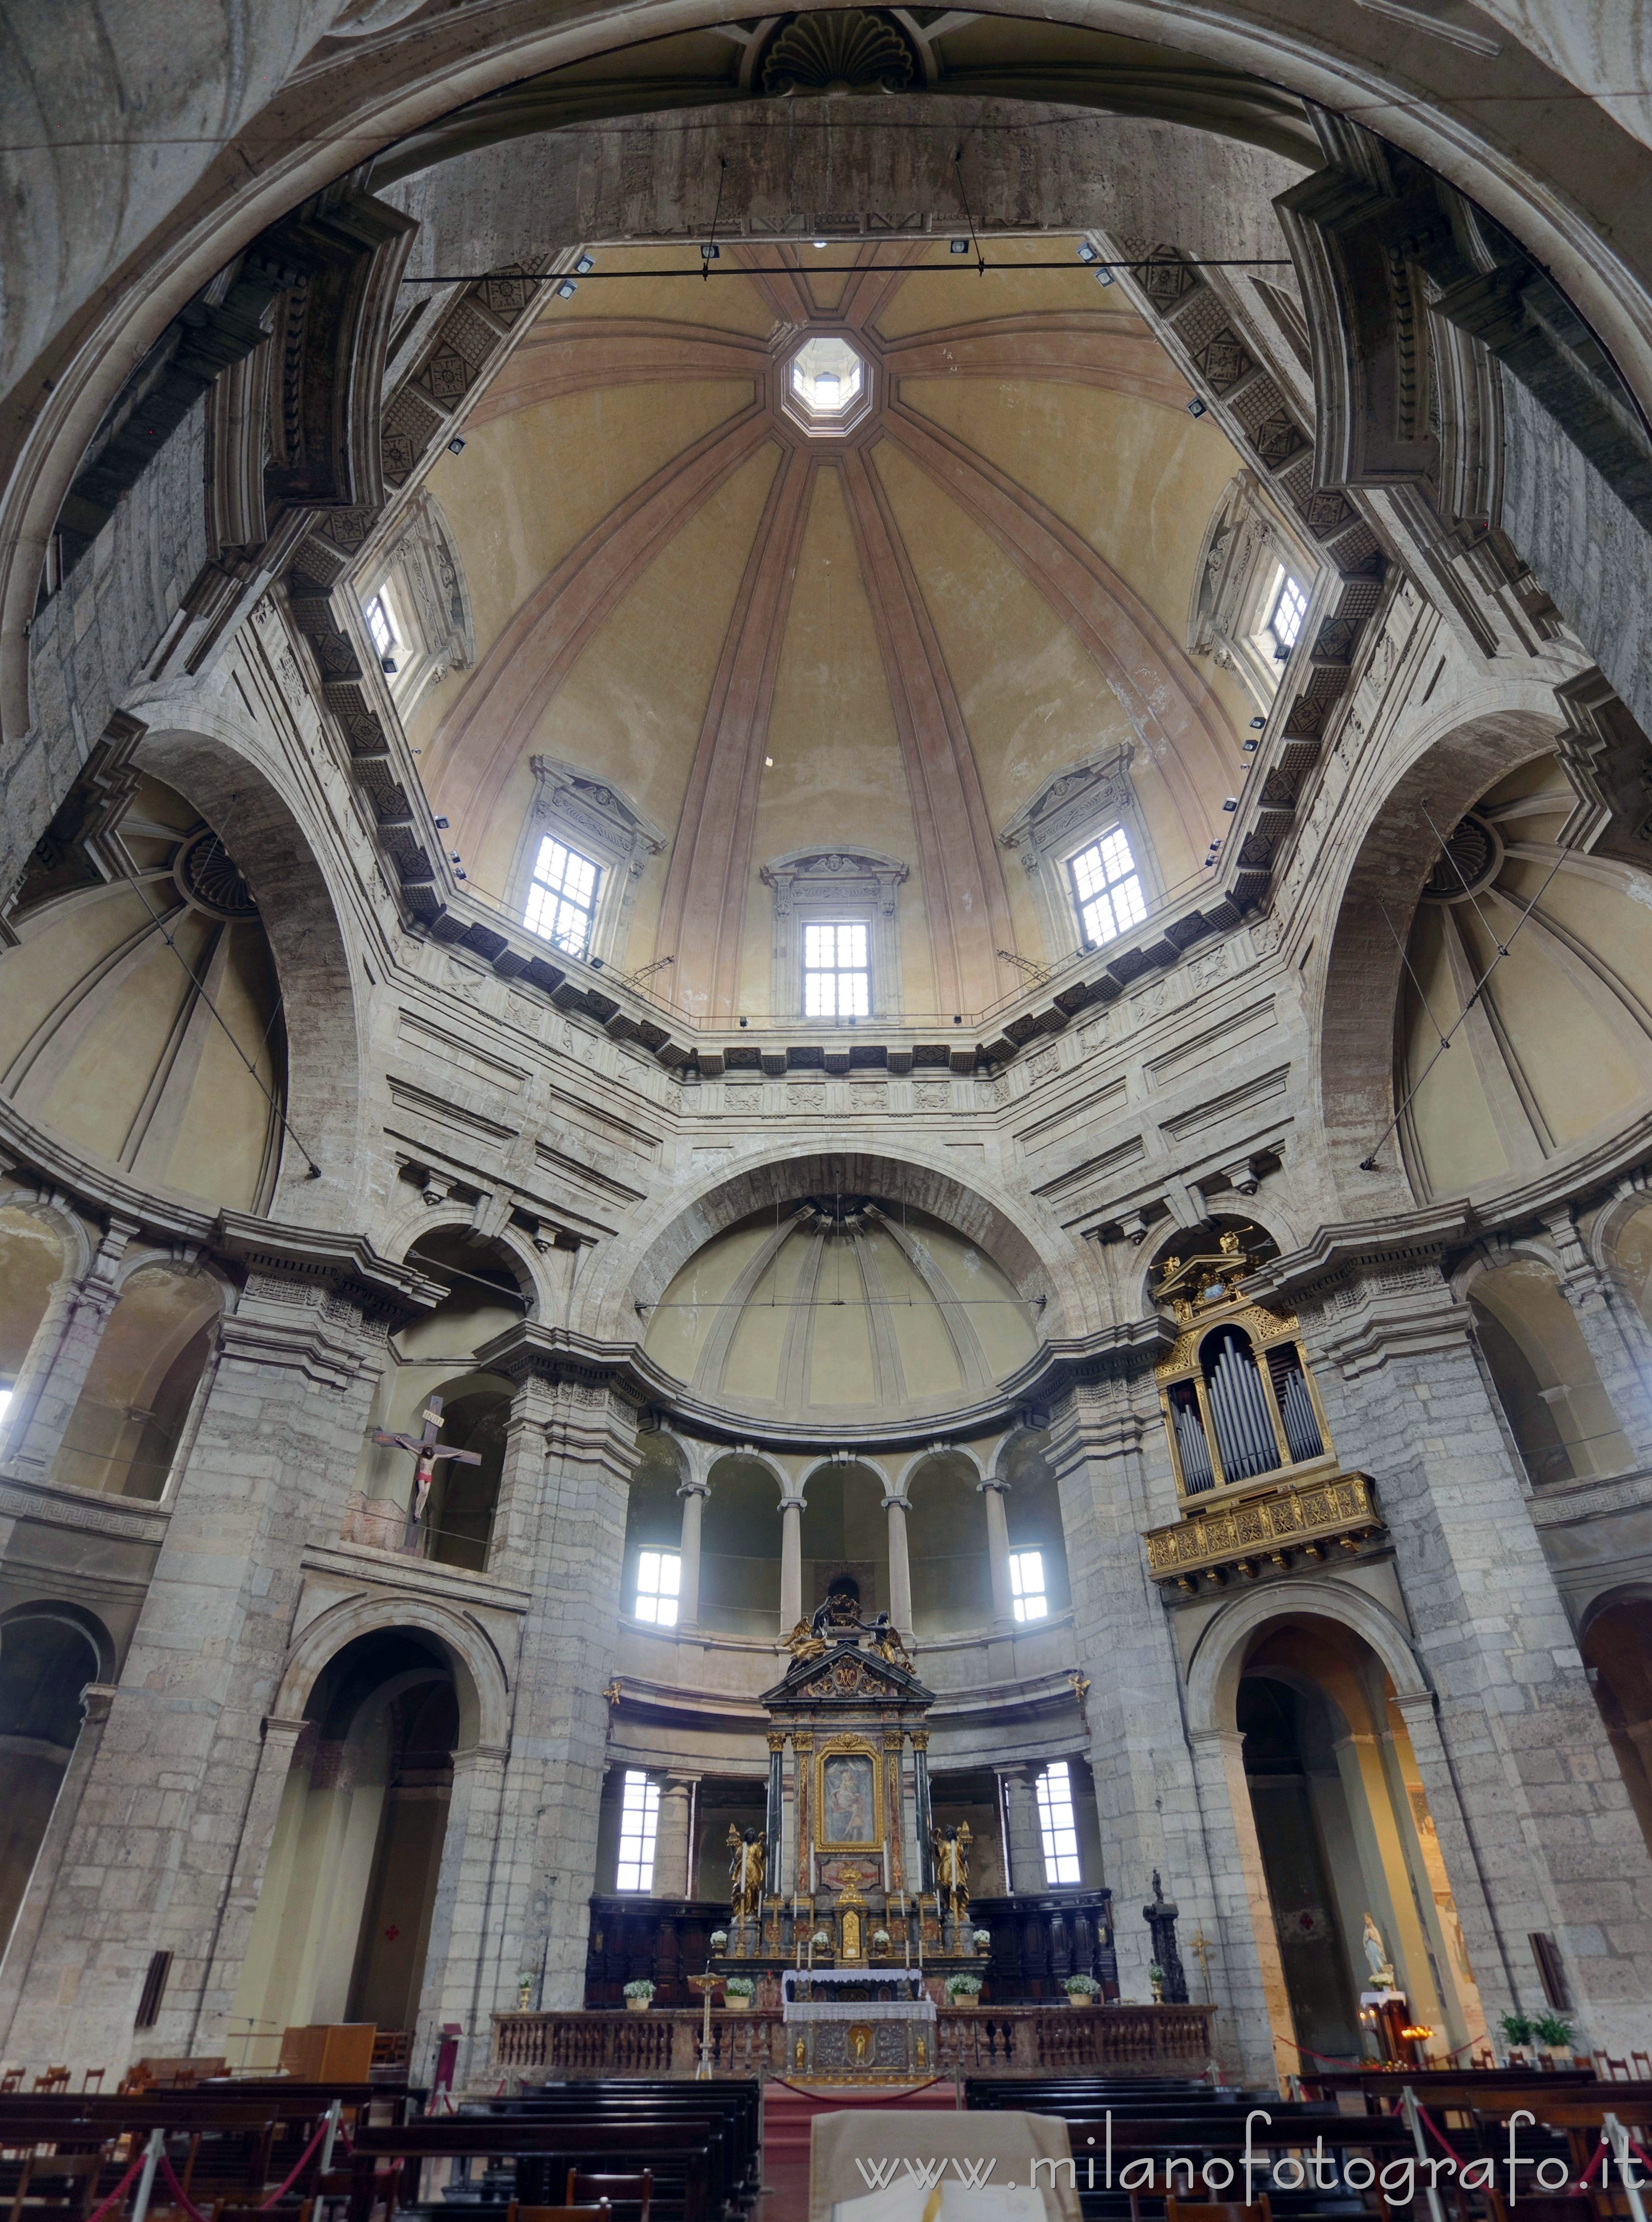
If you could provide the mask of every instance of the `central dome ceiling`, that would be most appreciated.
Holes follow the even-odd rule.
[[[986,275],[941,240],[725,247],[704,283],[697,248],[601,249],[572,294],[554,296],[429,480],[467,578],[476,661],[429,688],[411,723],[429,792],[479,893],[515,904],[541,756],[603,783],[659,836],[632,864],[635,894],[614,962],[630,970],[670,957],[655,986],[695,1018],[776,1015],[773,863],[826,843],[888,863],[899,980],[881,1006],[914,1018],[980,1011],[1021,984],[1014,957],[1056,962],[1024,867],[1004,846],[1004,829],[1061,775],[1103,759],[1126,765],[1149,884],[1163,891],[1195,880],[1236,776],[1252,705],[1230,675],[1184,649],[1205,529],[1240,463],[1219,429],[1187,413],[1188,387],[1144,323],[1061,238],[995,241]]]

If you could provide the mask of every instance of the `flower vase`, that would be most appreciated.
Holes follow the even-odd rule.
[[[651,2009],[652,2000],[648,1999],[630,1998],[624,2001],[627,2011],[634,2012],[647,2012]]]

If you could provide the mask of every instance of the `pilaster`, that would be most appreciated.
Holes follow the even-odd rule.
[[[138,1230],[135,1222],[112,1217],[85,1273],[78,1280],[56,1283],[34,1339],[15,1394],[16,1410],[8,1415],[6,1467],[21,1479],[43,1482],[48,1478],[95,1358],[103,1329],[118,1298],[118,1274],[127,1250]]]

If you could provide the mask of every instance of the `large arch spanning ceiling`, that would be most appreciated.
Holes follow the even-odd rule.
[[[761,869],[815,844],[880,856],[900,865],[898,1008],[913,1015],[984,1008],[1018,980],[1004,951],[1047,964],[1068,952],[1048,945],[1025,872],[999,838],[1013,817],[1075,765],[1126,754],[1144,871],[1163,890],[1194,882],[1242,763],[1237,739],[1252,707],[1233,679],[1181,647],[1207,522],[1240,463],[1221,432],[1188,415],[1183,381],[1140,318],[1085,269],[1021,267],[1070,255],[1074,242],[1045,237],[997,244],[1004,268],[978,279],[941,242],[845,248],[731,246],[716,282],[595,278],[549,304],[430,475],[468,574],[477,662],[429,693],[414,722],[427,785],[479,893],[506,898],[543,754],[620,789],[666,837],[641,874],[623,968],[671,956],[673,1000],[696,1016],[776,1011],[774,899]],[[818,336],[848,341],[866,362],[870,402],[837,436],[800,422],[788,367]],[[600,270],[698,268],[694,249],[604,249]]]

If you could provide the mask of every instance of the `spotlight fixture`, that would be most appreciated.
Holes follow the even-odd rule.
[[[1259,749],[1259,742],[1254,738],[1248,738],[1242,742],[1242,750],[1248,755],[1254,755]]]
[[[454,876],[455,880],[459,882],[466,882],[469,875],[462,868],[455,869]]]
[[[585,274],[594,268],[594,257],[587,252],[580,256],[574,266],[576,272],[580,274]]]
[[[462,861],[460,852],[449,851],[450,862],[455,866],[459,866]]]
[[[1115,273],[1111,268],[1104,267],[1097,271],[1098,283],[1104,287],[1111,287],[1115,282]]]
[[[397,662],[393,656],[386,654],[380,658],[381,669],[385,675],[394,675],[397,669]]]
[[[445,816],[435,816],[433,822],[436,829],[443,831],[448,830],[450,823],[449,819]]]
[[[457,455],[463,452],[466,443],[462,436],[456,436],[447,443],[448,452]]]
[[[1259,731],[1264,729],[1267,722],[1265,718],[1261,716],[1254,716],[1250,721],[1250,729],[1254,731]]]
[[[773,757],[769,756],[766,756],[764,759],[765,768],[773,768]]]
[[[814,241],[812,244],[816,251],[824,251],[829,244],[826,240],[822,239]]]
[[[701,244],[700,255],[703,262],[708,263],[720,260],[720,248],[713,242]]]
[[[954,1014],[952,1022],[955,1026],[961,1025],[962,1022],[961,1014]]]
[[[1223,800],[1223,809],[1225,813],[1232,813],[1237,811],[1238,806],[1238,801],[1236,798],[1230,797]]]
[[[566,299],[573,298],[578,289],[573,279],[566,278],[554,289],[558,297]]]
[[[1290,643],[1278,643],[1273,650],[1273,660],[1282,664],[1289,661],[1292,650]]]
[[[1077,249],[1077,258],[1082,263],[1087,264],[1093,263],[1098,258],[1098,251],[1091,242],[1086,240],[1080,242]]]
[[[969,251],[969,242],[967,239],[953,238],[949,242],[949,252],[954,255],[966,255]]]
[[[1187,403],[1187,412],[1194,417],[1201,417],[1207,413],[1207,406],[1202,399],[1196,396]]]
[[[738,1024],[741,1028],[745,1029],[748,1025],[748,1020],[747,1017],[742,1015],[739,1018]]]

